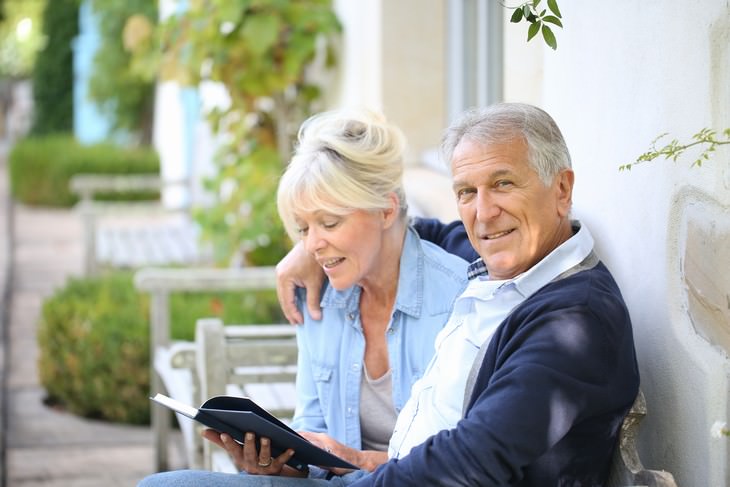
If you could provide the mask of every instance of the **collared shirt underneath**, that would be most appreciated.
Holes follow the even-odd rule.
[[[470,267],[469,276],[471,280],[462,295],[457,298],[449,321],[436,338],[436,352],[423,377],[414,384],[410,396],[398,417],[388,451],[389,457],[401,458],[408,454],[412,448],[440,430],[454,428],[461,418],[467,377],[480,347],[489,339],[511,311],[528,297],[562,273],[581,262],[593,249],[593,240],[587,228],[574,220],[573,225],[574,235],[528,271],[510,280],[489,280],[484,266],[482,272],[473,272],[475,267],[480,267],[481,258]]]

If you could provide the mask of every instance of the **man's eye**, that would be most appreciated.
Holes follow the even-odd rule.
[[[513,183],[509,180],[498,180],[495,184],[495,186],[499,188],[503,188],[507,187],[512,186]]]
[[[476,191],[472,188],[463,188],[457,191],[457,199],[461,201],[462,200],[466,199],[473,195]]]

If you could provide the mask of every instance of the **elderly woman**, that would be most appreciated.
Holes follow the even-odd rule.
[[[387,460],[386,451],[398,413],[408,398],[411,385],[422,375],[433,354],[435,337],[449,317],[453,302],[466,285],[466,262],[419,238],[408,224],[407,207],[402,183],[404,140],[402,133],[381,116],[370,112],[331,111],[312,117],[300,128],[298,148],[279,184],[277,208],[288,232],[316,261],[327,275],[321,298],[322,316],[317,321],[305,312],[303,326],[297,329],[299,349],[296,410],[292,426],[312,441],[365,470],[371,470]],[[294,453],[290,450],[272,459],[268,441],[264,438],[258,451],[252,434],[240,446],[228,436],[208,430],[205,437],[227,449],[238,468],[251,474],[295,475],[299,473],[284,465]],[[255,478],[202,472],[173,472],[149,477],[141,485],[258,485]],[[324,474],[315,468],[310,475]],[[306,298],[302,293],[297,297],[303,302]]]

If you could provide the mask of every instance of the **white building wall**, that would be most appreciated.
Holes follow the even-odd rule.
[[[508,99],[536,102],[553,115],[562,129],[571,150],[576,177],[573,212],[588,224],[597,240],[600,254],[616,276],[632,315],[642,382],[650,413],[641,428],[642,459],[648,468],[665,468],[673,472],[680,486],[730,486],[728,439],[711,439],[710,428],[715,420],[730,420],[728,341],[702,337],[695,327],[706,327],[720,336],[730,334],[730,257],[730,184],[730,149],[722,148],[701,168],[690,168],[690,155],[675,163],[662,160],[634,167],[631,172],[619,172],[618,165],[634,161],[661,132],[684,141],[704,126],[721,130],[730,127],[730,4],[723,0],[699,0],[690,4],[682,0],[593,2],[559,1],[565,28],[557,30],[558,50],[540,47],[541,53],[528,58],[538,62],[539,67],[527,68],[519,54],[530,48],[507,40],[506,79],[518,80],[523,86],[506,82]],[[689,264],[702,267],[699,298],[691,293],[698,280]],[[525,83],[524,72],[535,72],[535,83]],[[518,31],[524,43],[525,26],[506,26]]]
[[[404,131],[409,143],[408,163],[418,164],[426,151],[437,146],[446,120],[445,105],[445,43],[446,12],[443,0],[400,0],[396,2],[381,0],[334,0],[335,11],[343,26],[343,34],[339,63],[340,78],[329,92],[328,103],[331,107],[344,106],[363,106],[383,111],[387,117]]]

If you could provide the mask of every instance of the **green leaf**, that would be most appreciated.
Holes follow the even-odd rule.
[[[550,46],[553,50],[557,50],[557,44],[556,39],[552,31],[549,26],[543,24],[542,29],[542,34],[545,41],[548,46]]]
[[[528,4],[526,4],[522,6],[523,14],[526,19],[528,19],[531,17],[529,16],[534,16],[530,7]]]
[[[533,0],[532,5],[533,3],[533,8],[537,8],[537,7],[539,4],[541,0]]]
[[[536,22],[531,24],[528,30],[528,34],[527,41],[529,42],[538,32],[540,28],[541,24],[540,22]]]
[[[559,18],[558,18],[554,16],[546,16],[542,19],[544,23],[545,22],[548,22],[558,26],[562,28],[563,27],[562,23]]]
[[[510,19],[510,22],[515,23],[519,23],[523,18],[523,11],[521,8],[517,8],[513,13]]]
[[[268,51],[276,42],[279,36],[280,22],[278,15],[254,15],[248,16],[245,20],[242,32],[242,36],[246,44],[247,49],[255,55],[261,55]]]
[[[560,11],[558,7],[557,0],[548,0],[548,7],[554,15],[560,18],[562,18],[561,12]]]

